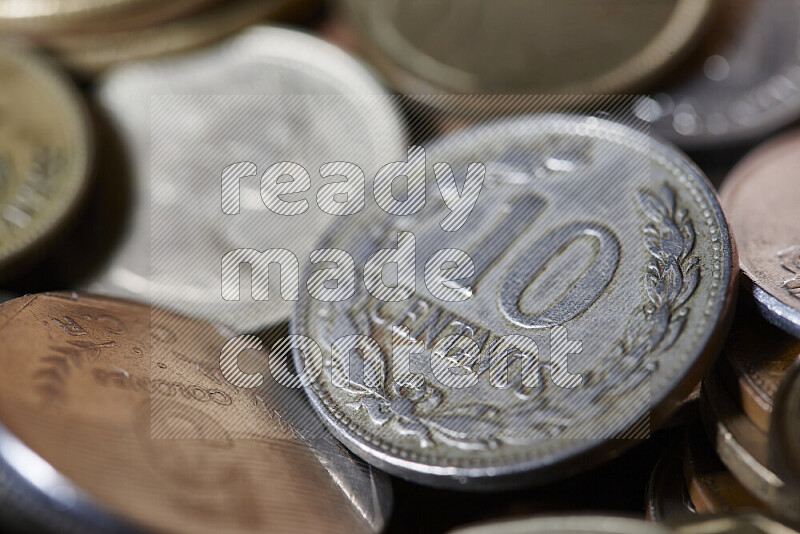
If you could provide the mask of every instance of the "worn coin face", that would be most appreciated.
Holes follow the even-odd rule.
[[[737,397],[745,414],[765,433],[769,430],[774,398],[786,370],[792,363],[800,357],[800,340],[785,333],[763,320],[749,303],[743,303],[737,309],[737,313],[731,333],[722,351],[725,358],[726,369],[732,370],[732,378],[739,393]]]
[[[218,41],[252,24],[268,19],[282,19],[308,7],[309,1],[297,0],[229,0],[185,17],[164,23],[130,30],[106,33],[65,35],[49,40],[48,44],[54,49],[60,61],[73,71],[88,75],[93,75],[117,63],[163,56],[183,52]]]
[[[101,31],[152,24],[189,12],[215,0],[176,0],[166,3],[155,0],[0,0],[0,28],[7,31],[19,31],[46,36],[52,32],[78,32],[88,30]]]
[[[219,353],[226,340],[215,327],[130,302],[82,295],[57,293],[26,296],[0,305],[0,337],[3,371],[0,381],[0,476],[3,486],[3,499],[52,529],[87,532],[116,531],[129,524],[160,532],[248,532],[270,530],[285,532],[380,532],[391,504],[388,479],[355,459],[327,433],[312,434],[281,414],[286,410],[300,410],[304,395],[297,389],[280,393],[296,395],[282,403],[266,389],[240,390],[220,378]]]
[[[721,198],[736,239],[742,272],[753,282],[753,292],[761,312],[767,320],[791,333],[796,337],[800,337],[800,242],[800,219],[797,208],[800,204],[800,190],[797,186],[800,161],[800,132],[792,132],[769,142],[752,153],[732,171],[721,189]]]
[[[646,518],[651,521],[662,522],[667,520],[694,514],[694,506],[688,492],[686,483],[681,473],[681,466],[682,458],[679,450],[667,449],[663,454],[654,468],[649,481],[646,494]]]
[[[30,252],[58,230],[75,210],[87,187],[89,173],[90,137],[84,108],[75,91],[62,76],[49,65],[33,56],[0,48],[0,77],[3,81],[3,89],[0,93],[0,272],[4,272],[11,264]]]
[[[306,393],[337,435],[356,453],[396,475],[432,485],[477,489],[535,483],[566,475],[634,443],[634,438],[649,415],[657,426],[695,386],[717,351],[736,273],[727,226],[711,187],[685,158],[668,147],[619,124],[583,116],[543,115],[492,122],[449,135],[425,148],[429,161],[446,162],[462,176],[470,163],[481,162],[485,169],[485,183],[471,215],[457,231],[442,230],[447,210],[429,170],[426,206],[412,217],[366,212],[363,224],[349,221],[333,227],[319,247],[346,250],[360,266],[378,249],[398,246],[399,232],[414,234],[416,269],[403,265],[405,300],[385,302],[358,282],[350,299],[327,303],[301,294],[293,319],[293,333],[313,338],[329,356],[336,341],[336,358],[296,352],[295,360],[325,368]],[[457,302],[437,297],[423,266],[440,249],[459,249],[471,258],[474,269],[451,288],[468,297]],[[342,355],[354,335],[371,349],[349,362]]]
[[[757,427],[740,409],[715,372],[705,380],[703,388],[703,417],[710,437],[720,458],[730,471],[749,492],[769,506],[772,511],[795,521],[800,520],[800,512],[796,507],[796,496],[787,490],[785,482],[776,472],[773,463],[769,457],[767,434]]]
[[[775,411],[770,436],[770,442],[779,472],[796,495],[800,495],[800,361],[797,361],[787,373],[776,398],[777,405]]]
[[[120,129],[133,162],[135,203],[132,223],[103,275],[90,287],[92,291],[147,300],[192,316],[202,316],[241,330],[253,330],[288,319],[293,301],[274,297],[268,302],[257,301],[248,295],[241,301],[225,301],[221,295],[220,264],[226,253],[242,248],[288,250],[305,263],[324,230],[337,217],[323,211],[313,199],[322,186],[318,173],[312,181],[308,211],[293,217],[269,211],[259,196],[259,179],[274,163],[295,162],[315,174],[324,162],[357,161],[368,176],[383,155],[405,150],[401,122],[386,94],[363,67],[344,52],[310,35],[280,28],[256,27],[218,46],[189,55],[129,65],[110,71],[100,84],[99,99]],[[240,162],[257,167],[250,178],[241,180],[240,211],[234,216],[224,213],[220,198],[223,169]],[[175,97],[154,98],[151,118],[151,95],[183,95]]]
[[[800,117],[800,1],[795,0],[724,2],[713,27],[714,36],[702,50],[702,61],[698,61],[696,70],[683,80],[650,98],[642,98],[634,108],[634,113],[640,118],[652,123],[654,131],[683,147],[692,148],[712,147],[752,140],[788,124]]]
[[[765,506],[741,485],[741,484],[725,466],[715,453],[707,438],[701,425],[695,424],[687,429],[684,453],[683,471],[691,501],[696,511],[702,514],[752,510],[766,510]]]
[[[697,34],[710,9],[711,1],[662,0],[642,3],[609,0],[523,1],[494,2],[441,0],[395,1],[348,0],[344,3],[350,20],[361,39],[363,52],[396,88],[408,94],[452,93],[495,94],[614,93],[642,84],[677,58]]]

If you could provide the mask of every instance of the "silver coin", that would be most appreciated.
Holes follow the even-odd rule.
[[[309,212],[291,218],[270,213],[258,199],[258,178],[273,162],[301,160],[312,173],[325,161],[359,161],[366,171],[381,147],[405,147],[400,120],[382,88],[358,62],[339,49],[315,37],[292,30],[258,26],[221,45],[191,55],[131,64],[111,71],[100,83],[98,98],[120,129],[133,161],[135,180],[133,219],[106,272],[89,287],[90,291],[151,301],[184,314],[202,317],[246,331],[287,320],[293,302],[274,298],[265,303],[251,298],[236,302],[224,301],[220,294],[220,261],[227,252],[243,247],[289,249],[303,262],[333,217],[323,212],[312,202]],[[225,216],[220,207],[220,175],[226,166],[245,160],[258,165],[258,175],[247,185],[242,180],[241,211],[236,217]],[[313,199],[321,184],[315,181],[308,197]],[[152,95],[183,95],[152,99]]]
[[[569,517],[545,517],[499,522],[489,524],[464,527],[453,530],[449,534],[615,534],[665,534],[672,532],[667,528],[658,524],[630,518],[607,516],[587,516]]]
[[[632,111],[639,118],[652,123],[653,131],[685,148],[705,148],[754,140],[800,118],[800,1],[796,0],[727,2],[719,14],[720,19],[730,18],[728,29],[720,20],[714,25],[719,36],[703,50],[703,61],[698,63],[697,70],[678,83],[650,97],[642,97]]]
[[[360,266],[378,249],[398,247],[398,231],[415,233],[416,273],[403,266],[403,291],[414,285],[415,293],[405,301],[382,302],[357,282],[351,299],[328,303],[301,295],[293,317],[292,332],[317,341],[324,356],[295,352],[296,367],[323,370],[305,391],[338,437],[355,453],[394,475],[436,486],[481,489],[537,483],[563,476],[613,455],[637,440],[612,438],[646,436],[648,418],[657,426],[696,385],[716,354],[737,273],[727,225],[711,187],[694,166],[675,150],[627,127],[597,118],[563,115],[541,115],[492,122],[449,135],[425,148],[428,162],[447,162],[461,180],[470,161],[485,165],[485,183],[468,221],[457,231],[444,232],[440,226],[448,211],[428,167],[426,206],[414,216],[394,217],[380,211],[365,213],[370,224],[349,221],[333,226],[319,247],[346,250]],[[445,247],[461,249],[471,257],[475,271],[454,287],[470,297],[458,303],[435,299],[424,276],[426,261]],[[344,359],[352,335],[373,337],[379,345],[359,337],[360,356]],[[391,356],[393,343],[408,349]],[[400,284],[400,266],[390,281]]]

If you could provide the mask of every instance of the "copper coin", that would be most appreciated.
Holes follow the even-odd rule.
[[[765,503],[774,512],[794,521],[800,521],[800,511],[797,507],[796,496],[787,490],[785,483],[778,475],[769,459],[767,434],[760,430],[739,408],[715,372],[704,383],[702,394],[702,412],[707,431],[721,460],[742,485],[757,498]]]
[[[800,217],[798,211],[800,204],[800,132],[795,131],[768,142],[746,157],[728,176],[721,189],[721,199],[737,242],[741,269],[753,283],[753,293],[764,316],[771,322],[800,338]]]
[[[766,510],[765,506],[741,485],[726,467],[715,453],[704,432],[700,425],[693,425],[687,428],[683,459],[683,471],[691,501],[698,513],[715,513],[750,510]]]
[[[745,302],[739,306],[731,333],[723,349],[724,360],[721,368],[725,371],[730,370],[731,383],[738,392],[737,396],[742,410],[759,429],[765,432],[769,430],[771,413],[773,409],[773,399],[784,374],[792,362],[800,358],[800,340],[789,335],[763,320],[751,305]]]
[[[776,396],[776,405],[770,435],[770,442],[777,468],[781,475],[785,479],[798,500],[800,500],[800,360],[789,369]]]
[[[68,80],[46,61],[31,54],[0,48],[0,151],[0,273],[5,274],[5,269],[32,253],[59,230],[76,210],[88,186],[91,146],[88,123],[83,103]]]
[[[76,294],[56,293],[23,297],[0,305],[0,339],[3,367],[0,383],[0,481],[5,481],[2,496],[49,528],[97,532],[134,526],[161,532],[374,532],[382,529],[388,507],[388,480],[347,454],[339,445],[334,454],[325,454],[325,446],[336,443],[326,434],[307,435],[281,418],[276,396],[261,390],[238,390],[218,378],[220,349],[227,340],[212,326],[130,302]],[[286,390],[295,395],[292,405],[303,399],[300,391]]]

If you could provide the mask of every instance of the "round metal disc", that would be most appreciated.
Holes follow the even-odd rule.
[[[770,442],[778,470],[794,492],[796,497],[800,495],[800,361],[797,361],[787,373],[776,397],[776,404],[770,434]]]
[[[694,506],[688,492],[684,478],[681,474],[681,453],[675,449],[667,449],[658,461],[651,475],[646,494],[646,517],[649,521],[662,522],[677,517],[690,516],[695,514]]]
[[[306,390],[316,408],[343,442],[359,455],[393,474],[426,484],[459,488],[484,489],[545,482],[596,463],[628,446],[647,433],[649,417],[656,426],[684,399],[712,363],[724,332],[736,271],[727,225],[710,185],[682,155],[645,135],[615,123],[583,116],[543,115],[492,122],[451,134],[425,147],[429,162],[448,162],[461,180],[469,162],[483,162],[486,180],[473,213],[460,230],[444,232],[440,226],[448,212],[429,168],[425,208],[412,216],[392,216],[377,209],[333,226],[318,247],[346,250],[360,266],[377,250],[398,245],[398,232],[414,233],[416,269],[405,283],[416,288],[407,300],[384,302],[357,282],[352,299],[326,303],[301,295],[293,317],[292,331],[317,341],[326,357],[323,363],[298,350],[294,359],[301,370],[305,357],[323,371]],[[424,278],[425,263],[439,249],[458,248],[473,259],[474,272],[455,286],[470,297],[456,303],[435,298]],[[371,350],[350,362],[350,374],[342,355],[330,358],[333,342],[351,335],[371,336],[382,350]],[[565,364],[548,351],[565,335],[581,342],[581,351]],[[393,356],[392,345],[415,347],[411,356]],[[581,377],[563,375],[566,366]],[[510,352],[525,360],[505,358]]]
[[[273,164],[283,161],[301,162],[311,172],[317,172],[322,163],[343,159],[359,162],[368,173],[380,150],[402,150],[405,145],[400,119],[383,90],[363,67],[346,53],[312,35],[281,28],[255,27],[215,47],[183,56],[132,64],[109,71],[99,86],[99,100],[120,129],[134,167],[134,214],[129,228],[112,257],[107,270],[89,288],[95,292],[147,300],[188,315],[203,317],[242,331],[251,331],[289,319],[293,302],[273,297],[268,303],[254,300],[227,302],[220,295],[220,261],[226,253],[238,248],[284,248],[305,262],[325,229],[336,218],[324,212],[313,203],[308,212],[293,218],[269,212],[259,198],[258,178]],[[244,160],[258,165],[257,177],[241,186],[242,211],[233,218],[220,209],[220,177],[225,167]],[[157,118],[151,121],[151,95],[182,95],[171,99],[164,98]],[[312,199],[322,184],[316,179],[308,196]],[[160,155],[151,161],[151,148]]]
[[[684,79],[649,98],[644,96],[632,109],[636,116],[651,123],[653,131],[683,147],[698,149],[715,147],[754,140],[791,123],[800,117],[800,0],[757,1],[723,2],[715,18],[710,38],[698,53],[699,60],[681,69]]]
[[[355,459],[327,433],[312,434],[284,412],[299,409],[305,397],[293,389],[294,400],[279,399],[266,389],[239,390],[219,377],[219,354],[227,339],[216,327],[132,302],[67,293],[29,295],[0,305],[0,339],[3,367],[0,383],[0,491],[2,501],[49,529],[62,532],[125,532],[134,527],[157,532],[195,533],[273,531],[288,532],[379,532],[392,505],[389,479]]]
[[[397,89],[408,94],[496,94],[613,93],[639,86],[677,59],[698,34],[713,3],[707,0],[664,0],[642,3],[623,2],[612,0],[564,0],[559,2],[509,0],[487,3],[481,1],[421,0],[398,2],[387,0],[348,0],[344,3],[349,19],[360,38],[362,51]]]
[[[796,131],[770,141],[756,150],[735,167],[723,184],[720,195],[736,239],[741,269],[753,283],[753,294],[765,319],[800,338],[800,219],[797,208],[800,204],[800,189],[797,185],[800,162],[800,132]]]
[[[797,534],[796,530],[773,517],[759,513],[731,513],[729,514],[703,515],[690,520],[679,520],[668,524],[674,534]]]
[[[636,519],[607,516],[587,516],[568,517],[543,517],[528,519],[499,522],[489,524],[464,527],[453,530],[449,534],[668,534],[670,530],[661,525]]]
[[[0,271],[6,271],[12,264],[31,252],[64,226],[67,218],[74,213],[86,190],[89,182],[91,143],[84,105],[69,82],[48,64],[34,56],[0,48],[0,77],[3,81],[3,90],[0,94],[0,217]]]

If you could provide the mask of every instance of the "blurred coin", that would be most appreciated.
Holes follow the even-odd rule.
[[[703,398],[704,419],[707,431],[721,460],[745,488],[756,497],[768,505],[772,511],[794,521],[800,520],[800,511],[797,507],[796,496],[787,490],[785,483],[775,471],[769,458],[767,434],[760,430],[740,409],[722,383],[717,373],[713,373],[704,381]]]
[[[3,82],[0,91],[0,275],[5,275],[13,263],[28,255],[65,225],[66,220],[74,213],[87,188],[90,163],[91,141],[84,106],[68,81],[50,65],[31,55],[0,48],[0,78]]]
[[[168,2],[155,0],[0,0],[0,30],[27,33],[46,36],[54,33],[90,31],[97,32],[144,26],[157,23],[186,13],[217,0],[172,0]]]
[[[713,147],[754,140],[792,122],[800,116],[800,0],[761,1],[757,0],[737,0],[723,3],[713,26],[712,37],[703,49],[695,70],[682,80],[650,98],[642,98],[634,108],[634,113],[640,118],[652,123],[653,131],[686,148]]]
[[[681,473],[682,456],[677,448],[670,448],[665,451],[655,466],[648,484],[646,495],[646,518],[651,521],[662,522],[672,518],[695,514],[694,506],[688,492],[686,482]]]
[[[642,521],[637,519],[608,516],[539,517],[528,519],[498,522],[458,528],[449,532],[452,534],[545,534],[667,534],[671,531],[665,527],[655,523]]]
[[[746,157],[731,173],[724,183],[720,195],[735,235],[742,270],[753,283],[753,292],[762,314],[769,321],[800,338],[800,218],[797,213],[800,202],[800,188],[798,184],[798,169],[800,165],[800,133],[796,131],[770,141]]]
[[[183,18],[157,25],[120,32],[68,35],[48,40],[48,44],[53,48],[60,61],[72,71],[87,75],[93,75],[115,64],[127,61],[138,60],[174,54],[205,46],[233,34],[249,25],[268,19],[283,19],[290,18],[301,12],[314,9],[315,0],[228,0]]]
[[[46,527],[64,531],[97,532],[128,530],[128,526],[161,532],[376,532],[382,530],[391,503],[388,479],[353,458],[320,427],[318,433],[294,423],[303,403],[302,393],[282,387],[274,394],[265,389],[241,390],[218,378],[220,351],[227,340],[217,328],[139,304],[99,297],[57,293],[28,296],[0,305],[0,340],[4,370],[0,378],[0,482],[3,499]],[[289,395],[280,402],[276,394]]]
[[[321,210],[313,200],[322,185],[317,175],[307,196],[311,201],[308,211],[294,218],[270,212],[259,197],[259,178],[272,165],[282,161],[297,162],[315,174],[326,161],[356,161],[369,177],[380,158],[405,150],[401,121],[385,92],[359,63],[333,46],[305,33],[272,27],[256,27],[214,48],[183,56],[132,64],[110,71],[100,84],[97,97],[120,130],[134,166],[134,216],[106,271],[90,286],[92,291],[153,301],[189,315],[206,317],[245,332],[287,320],[293,301],[274,298],[269,302],[250,300],[226,301],[221,297],[220,266],[223,255],[238,248],[287,249],[304,263],[324,230],[337,217]],[[219,200],[222,169],[244,160],[258,166],[252,180],[242,180],[240,213],[233,217],[222,212]],[[152,95],[185,95],[161,99],[162,109],[151,122]],[[155,239],[160,253],[151,256],[150,251]],[[151,129],[160,135],[151,147]],[[161,155],[151,160],[151,148]]]
[[[437,297],[419,262],[414,270],[404,264],[393,279],[408,300],[389,301],[359,282],[348,300],[327,303],[301,293],[293,318],[292,332],[316,340],[325,355],[325,370],[306,391],[317,409],[350,450],[393,474],[422,483],[455,488],[482,489],[539,483],[565,476],[616,454],[665,420],[692,389],[713,360],[725,330],[736,270],[726,223],[710,185],[682,155],[645,135],[610,121],[574,115],[543,115],[496,121],[460,131],[424,146],[429,161],[446,162],[460,173],[480,162],[485,168],[485,185],[468,219],[458,231],[442,231],[448,210],[440,195],[432,195],[418,214],[396,218],[376,208],[332,226],[321,245],[348,251],[361,266],[379,249],[398,248],[399,231],[414,235],[414,258],[431,258],[440,249],[459,249],[471,257],[474,269],[455,284],[459,299]],[[342,357],[353,338],[367,344],[352,362]],[[298,369],[305,368],[303,357],[322,368],[321,354],[294,354]],[[568,364],[558,345],[568,333],[571,356]],[[336,359],[329,357],[338,339]],[[437,188],[429,172],[430,191]]]
[[[679,534],[797,534],[797,531],[784,524],[780,521],[772,517],[757,513],[739,514],[702,516],[669,524],[673,532]]]
[[[388,0],[345,0],[346,13],[362,42],[361,49],[395,88],[406,94],[509,94],[614,93],[640,86],[679,58],[697,34],[710,10],[712,1],[660,0],[645,3],[610,0],[568,0],[559,2],[507,0],[488,3],[480,1],[422,0],[399,2]]]
[[[794,492],[796,499],[800,494],[800,360],[789,369],[776,396],[776,404],[770,434],[770,442],[778,470]]]
[[[734,388],[739,391],[736,397],[743,411],[755,425],[765,432],[769,430],[771,414],[773,409],[773,399],[784,374],[792,362],[800,358],[800,340],[789,335],[763,320],[751,304],[744,302],[739,305],[731,332],[722,350],[724,360],[720,370],[731,370],[730,378]],[[721,376],[728,377],[724,371]]]
[[[684,452],[683,472],[690,497],[696,511],[703,514],[753,510],[757,511],[766,510],[765,506],[742,486],[740,482],[731,474],[715,453],[705,434],[701,425],[695,424],[687,428]]]

